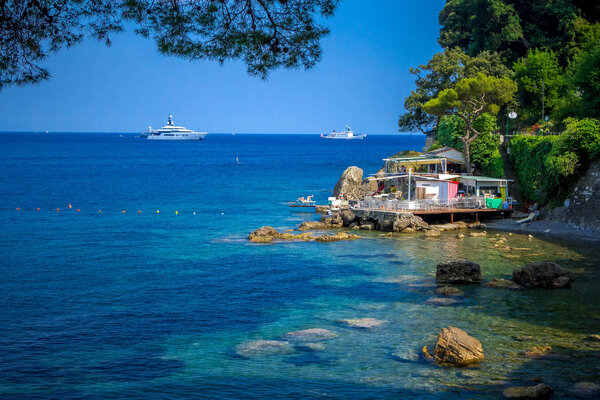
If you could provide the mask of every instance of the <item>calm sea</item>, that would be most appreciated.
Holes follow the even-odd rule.
[[[511,251],[495,247],[489,238],[456,239],[456,233],[426,240],[417,235],[390,239],[373,232],[356,242],[251,245],[244,238],[263,224],[290,230],[303,221],[316,219],[315,214],[291,209],[284,203],[313,193],[320,204],[325,201],[345,167],[356,164],[370,174],[381,168],[381,159],[400,150],[420,150],[424,143],[422,135],[371,136],[361,141],[330,141],[307,135],[210,135],[200,143],[158,143],[118,134],[0,134],[0,398],[110,399],[211,398],[317,399],[322,398],[497,398],[508,384],[530,384],[532,376],[541,376],[565,395],[576,381],[600,381],[599,349],[585,340],[588,334],[600,333],[599,256],[594,249],[518,235],[506,235]],[[519,292],[469,287],[454,306],[442,307],[426,304],[435,294],[435,265],[443,259],[465,257],[481,263],[485,278],[508,277],[513,269],[534,260],[556,260],[577,274],[571,290]],[[420,348],[433,344],[441,327],[457,325],[482,341],[487,361],[468,369],[442,368],[421,358]],[[286,333],[306,328],[326,328],[338,336],[307,347],[292,343],[279,351],[257,351],[245,357],[235,352],[238,346],[252,340],[284,340]],[[339,323],[342,318],[368,318],[388,321],[374,330],[354,330]],[[528,347],[550,344],[560,356],[552,360],[533,360],[522,355]]]

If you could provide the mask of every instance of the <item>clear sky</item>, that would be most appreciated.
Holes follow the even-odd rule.
[[[159,55],[153,41],[127,33],[112,37],[112,48],[91,40],[49,57],[46,64],[52,75],[52,79],[35,86],[6,88],[0,94],[0,131],[141,132],[149,126],[163,126],[170,112],[176,123],[197,130],[227,133],[318,133],[341,129],[349,123],[355,131],[370,134],[397,133],[397,117],[402,112],[404,98],[414,86],[414,79],[408,72],[409,68],[427,62],[434,53],[440,50],[437,40],[439,30],[438,15],[446,0],[343,0],[335,16],[325,21],[332,33],[323,41],[323,56],[321,62],[311,70],[277,70],[272,72],[266,82],[248,75],[242,62],[228,62],[223,67],[212,61],[193,62]]]

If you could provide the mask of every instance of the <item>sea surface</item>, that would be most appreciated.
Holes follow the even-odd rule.
[[[557,389],[556,398],[568,398],[575,382],[600,382],[600,347],[585,339],[591,334],[600,334],[600,255],[597,248],[567,241],[488,231],[488,237],[457,238],[456,232],[425,239],[415,233],[388,238],[377,232],[361,233],[365,238],[352,242],[251,244],[245,239],[251,231],[266,224],[281,229],[295,229],[302,221],[318,219],[314,213],[288,207],[286,202],[312,194],[323,204],[346,166],[357,165],[371,175],[381,167],[383,158],[403,149],[421,150],[424,141],[421,135],[370,136],[362,141],[331,141],[312,135],[209,135],[202,143],[149,142],[129,134],[0,134],[0,398],[15,399],[266,399],[315,399],[498,398],[507,386],[535,384],[535,376]],[[453,306],[442,307],[426,303],[435,296],[435,264],[453,258],[468,258],[481,264],[485,278],[510,277],[512,270],[532,261],[555,260],[576,275],[572,289],[513,291],[474,286],[461,287],[464,293]],[[441,327],[458,326],[481,341],[487,359],[471,368],[448,368],[431,363],[422,356],[422,346],[432,346]],[[288,338],[287,333],[307,328],[327,328],[337,336],[307,343]],[[340,321],[347,318],[375,318],[387,322],[375,329],[352,329]],[[554,356],[543,359],[528,358],[523,352],[538,345],[552,345]],[[257,340],[287,340],[281,347],[256,348]],[[507,246],[494,246],[498,236],[507,238]]]

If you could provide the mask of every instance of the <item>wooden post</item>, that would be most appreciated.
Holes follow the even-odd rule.
[[[453,223],[453,213],[451,213],[451,223]]]
[[[477,223],[478,221],[478,212],[475,213],[476,221]]]

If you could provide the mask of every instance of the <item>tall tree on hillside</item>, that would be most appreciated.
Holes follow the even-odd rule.
[[[414,131],[418,130],[425,133],[436,128],[438,121],[438,117],[427,113],[423,110],[423,105],[438,95],[442,90],[453,87],[457,82],[466,77],[475,77],[478,73],[499,77],[506,77],[510,75],[510,70],[502,63],[498,54],[485,51],[474,57],[469,56],[459,48],[445,50],[434,55],[428,63],[415,68],[410,69],[410,73],[416,76],[416,87],[405,100],[404,108],[406,112],[399,117],[399,131]]]
[[[551,51],[540,51],[536,49],[529,52],[527,56],[514,64],[515,80],[518,86],[518,96],[520,105],[524,108],[523,117],[529,124],[543,119],[543,115],[549,115],[554,108],[566,89],[566,80],[562,68],[559,66],[557,56]]]
[[[465,78],[458,82],[454,87],[441,91],[437,97],[428,101],[423,107],[424,111],[434,116],[451,115],[456,115],[465,121],[465,132],[461,139],[468,173],[472,172],[470,153],[470,144],[481,134],[473,126],[476,119],[485,113],[496,115],[502,106],[510,101],[517,89],[516,85],[510,78],[498,78],[480,73],[474,78]]]
[[[0,0],[0,87],[35,83],[48,78],[50,74],[41,64],[48,55],[78,43],[89,37],[102,41],[110,46],[114,34],[123,31],[125,26],[132,26],[139,35],[154,38],[161,53],[193,60],[208,59],[222,62],[233,59],[241,59],[246,63],[249,73],[264,78],[270,70],[279,67],[311,67],[319,60],[321,53],[320,40],[329,31],[315,19],[332,15],[340,0],[102,0]]]

